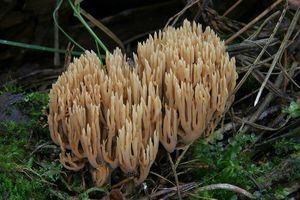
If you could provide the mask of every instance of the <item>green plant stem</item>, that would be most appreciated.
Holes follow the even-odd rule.
[[[64,35],[74,44],[83,51],[85,51],[85,49],[80,45],[70,36],[61,28],[57,21],[56,16],[59,9],[63,1],[64,0],[60,0],[57,4],[57,7],[54,9],[53,14],[53,19],[55,24]]]
[[[95,42],[96,46],[99,59],[100,63],[103,64],[101,58],[100,60],[101,56],[100,58],[101,55],[99,45],[96,41],[95,39]]]
[[[67,52],[66,50],[53,48],[49,47],[48,47],[37,45],[30,44],[18,42],[7,40],[0,39],[0,44],[12,46],[18,47],[31,49],[36,50],[49,52],[53,53],[58,52],[56,53],[61,53],[63,54]],[[82,52],[74,51],[72,51],[72,55],[78,56],[82,54]]]
[[[105,53],[109,52],[107,48],[97,36],[94,32],[89,26],[85,20],[83,18],[80,13],[80,9],[79,4],[75,5],[70,1],[72,0],[68,0],[68,1],[74,12],[74,17],[75,15],[84,26],[87,30],[92,36],[100,46],[105,52]]]

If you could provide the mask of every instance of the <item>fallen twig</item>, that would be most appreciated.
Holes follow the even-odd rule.
[[[149,173],[154,175],[169,183],[175,186],[176,186],[174,183],[161,175],[152,171],[149,172]]]
[[[254,49],[256,50],[256,49],[262,45],[263,45],[267,44],[268,40],[269,39],[261,39],[259,40],[254,41],[248,40],[244,40],[243,42],[226,46],[226,50],[230,53],[230,55],[240,54],[242,50],[243,51],[250,51]],[[270,40],[268,46],[272,46],[279,43],[279,40],[275,38],[271,38],[271,42]]]
[[[243,0],[239,0],[231,6],[228,10],[226,10],[222,16],[225,17],[226,16],[240,4]]]
[[[230,184],[225,183],[222,183],[218,184],[214,184],[201,187],[200,187],[195,190],[194,189],[194,193],[203,192],[201,191],[215,190],[220,189],[229,190],[243,195],[251,199],[255,199],[256,197],[247,191],[241,188]]]
[[[171,165],[172,171],[173,171],[176,184],[177,189],[178,199],[180,200],[182,199],[180,191],[178,177],[176,171],[176,169],[171,157],[170,153],[168,153],[168,157]]]
[[[189,145],[185,146],[183,151],[177,159],[174,166],[175,168],[176,170],[177,168],[180,163],[180,162],[189,148],[191,144],[187,144]]]
[[[249,125],[257,129],[268,131],[275,131],[280,129],[284,126],[281,126],[277,128],[273,128],[257,124],[253,122],[251,122],[241,118],[235,116],[234,119],[241,122],[241,123]]]
[[[172,193],[176,192],[177,188],[177,186],[169,188],[165,188],[157,192],[150,195],[151,198],[154,198],[164,195],[172,196],[168,193]],[[192,183],[183,184],[179,186],[179,188],[180,190],[185,192],[190,190],[194,189],[194,188],[199,186],[199,183],[194,182],[190,182]]]

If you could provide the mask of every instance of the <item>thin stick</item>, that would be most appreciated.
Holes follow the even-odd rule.
[[[150,195],[151,199],[158,199],[158,197],[169,193],[174,193],[172,192],[177,190],[177,189],[176,185],[175,187],[167,188],[165,188],[155,193]],[[194,182],[189,183],[183,184],[179,186],[181,191],[186,192],[195,188],[199,186],[201,184]],[[167,195],[167,196],[171,197],[169,196],[175,195],[173,194],[171,195]]]
[[[168,156],[171,166],[172,170],[174,174],[175,181],[177,189],[177,193],[178,197],[179,200],[183,200],[182,199],[180,191],[179,183],[178,178],[176,171],[176,169],[171,157],[170,153],[166,153],[168,154]]]
[[[173,182],[162,176],[154,172],[150,171],[150,174],[152,174],[166,181],[167,182],[168,182],[173,185],[176,186]]]
[[[292,70],[289,74],[285,68],[283,68],[283,67],[280,63],[280,69],[281,67],[282,71],[287,79],[288,79],[299,89],[300,89],[300,85],[298,84],[297,83],[291,76],[290,73],[294,73],[295,67],[299,66],[298,65],[298,62],[294,61],[292,64],[291,69]]]
[[[174,166],[175,168],[176,170],[177,168],[180,163],[180,162],[189,148],[191,144],[187,144],[189,145],[185,146],[183,151],[177,159]]]
[[[281,57],[283,52],[287,45],[287,43],[291,35],[295,28],[297,22],[299,18],[300,12],[300,8],[298,8],[295,15],[294,15],[293,19],[285,36],[280,46],[278,51],[275,56],[273,61],[268,71],[268,73],[265,78],[256,97],[254,104],[254,107],[258,102],[259,100],[263,90],[274,68],[278,61]]]
[[[49,145],[52,143],[48,141],[49,142],[42,143],[44,144],[39,145],[30,153],[29,157],[30,157],[34,154],[40,149],[44,148],[44,147]]]
[[[203,191],[212,190],[221,189],[233,191],[233,192],[241,194],[251,199],[255,199],[256,197],[247,191],[241,188],[230,184],[225,183],[221,183],[219,184],[214,184],[201,187],[194,190],[194,193],[202,192]]]
[[[224,18],[226,15],[227,15],[239,5],[243,0],[238,0],[235,4],[230,7],[223,15]]]
[[[126,183],[130,181],[134,180],[134,177],[129,177],[117,183],[111,187],[112,189],[117,188]]]
[[[278,0],[275,2],[269,7],[258,16],[250,22],[240,30],[225,41],[225,44],[227,44],[231,42],[236,38],[247,30],[252,26],[258,21],[261,19],[267,14],[274,8],[284,0]]]
[[[251,122],[241,118],[235,116],[234,119],[235,120],[241,122],[241,123],[249,125],[257,129],[263,130],[266,131],[276,131],[282,128],[284,126],[281,126],[277,128],[273,128],[257,124],[253,122]]]
[[[215,133],[215,135],[224,134],[224,133],[229,131],[235,128],[238,128],[236,127],[240,125],[239,124],[235,122],[230,122],[224,125],[223,126],[223,127],[215,131],[214,135]]]

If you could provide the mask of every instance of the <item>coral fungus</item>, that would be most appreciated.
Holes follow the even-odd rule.
[[[130,66],[125,57],[118,48],[113,53],[106,56],[106,65],[102,66],[96,55],[92,52],[87,52],[70,64],[66,72],[61,75],[51,89],[50,93],[48,122],[52,140],[61,147],[60,161],[68,169],[77,171],[89,164],[95,184],[100,185],[106,183],[111,171],[118,167],[126,174],[134,174],[136,184],[142,183],[148,175],[151,166],[155,160],[160,142],[168,152],[173,152],[179,142],[187,144],[202,136],[206,136],[209,131],[216,123],[232,100],[231,95],[236,83],[235,59],[230,59],[226,52],[224,44],[212,30],[208,28],[203,32],[201,25],[185,21],[182,27],[177,28],[169,27],[164,31],[156,33],[145,42],[138,45],[137,53],[134,57],[134,66]]]

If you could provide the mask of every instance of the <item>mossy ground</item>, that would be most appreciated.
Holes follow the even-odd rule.
[[[48,129],[47,122],[47,118],[45,112],[47,112],[48,96],[48,92],[25,92],[14,86],[9,86],[4,88],[0,93],[2,95],[7,92],[12,93],[20,93],[24,96],[12,106],[16,106],[21,110],[23,114],[28,116],[30,120],[25,122],[17,122],[9,120],[0,122],[0,198],[12,200],[35,199],[68,199],[72,197],[82,199],[87,199],[88,193],[97,191],[103,193],[104,189],[93,188],[89,191],[82,183],[82,178],[86,172],[80,173],[73,173],[63,169],[59,161],[59,147],[52,143]]]
[[[199,162],[208,167],[204,169],[194,170],[195,176],[203,180],[203,185],[208,185],[216,183],[228,183],[242,188],[255,194],[259,199],[283,199],[288,198],[289,193],[285,193],[283,185],[279,184],[274,184],[273,187],[266,187],[265,184],[270,184],[268,175],[274,172],[282,173],[279,168],[287,162],[293,160],[293,157],[299,150],[300,145],[294,141],[285,139],[275,142],[265,155],[257,160],[255,160],[259,150],[255,151],[253,145],[257,139],[256,135],[237,134],[227,139],[216,139],[208,144],[202,141],[199,142],[195,145],[193,155]],[[210,198],[225,199],[238,199],[237,194],[233,192],[222,190],[208,191],[199,193],[200,196]],[[295,171],[289,181],[299,180],[300,174]],[[295,166],[300,164],[299,159],[295,159]],[[275,177],[271,181],[276,181]],[[283,180],[278,180],[279,183]]]
[[[47,93],[43,93],[31,92],[33,93],[24,94],[24,98],[19,101],[13,106],[17,106],[22,112],[30,118],[28,122],[2,121],[0,124],[1,131],[0,144],[0,172],[0,193],[3,199],[46,199],[50,191],[44,189],[48,187],[48,183],[41,176],[42,167],[38,163],[39,156],[34,153],[35,148],[40,144],[49,140],[50,138],[46,126],[46,119],[42,111],[43,107],[47,104],[48,98]],[[8,87],[10,88],[5,88],[6,92],[20,92],[14,87]]]
[[[29,116],[30,120],[26,123],[17,123],[13,121],[4,121],[0,123],[1,132],[0,143],[0,194],[3,199],[67,199],[72,197],[78,199],[87,199],[92,196],[101,197],[106,194],[106,189],[93,187],[89,179],[89,174],[86,170],[80,173],[72,173],[62,168],[58,160],[59,154],[59,148],[51,142],[47,125],[46,117],[44,113],[48,102],[48,94],[39,92],[21,92],[25,96],[17,104],[24,114]],[[178,170],[189,169],[184,175],[178,177],[182,180],[200,181],[202,186],[217,183],[229,183],[240,187],[255,194],[258,198],[265,199],[283,199],[288,198],[289,193],[285,189],[284,185],[276,184],[271,187],[264,187],[264,184],[269,184],[270,173],[280,171],[280,166],[289,159],[293,160],[295,166],[300,165],[300,159],[292,159],[300,149],[300,145],[294,140],[283,138],[270,144],[268,150],[258,157],[262,151],[254,145],[258,138],[253,134],[238,133],[234,135],[226,136],[220,134],[208,143],[201,140],[197,142],[191,147],[189,152],[185,159],[189,158],[194,161],[194,165],[186,164],[179,165]],[[234,199],[238,199],[237,194],[226,190],[215,190],[197,193],[198,198]],[[289,181],[300,180],[300,173],[292,172],[293,174]],[[198,199],[194,196],[188,196],[187,199]],[[290,112],[298,112],[297,108],[295,111],[286,109]],[[155,178],[150,175],[149,180]],[[262,186],[260,191],[257,186]],[[281,181],[279,176],[278,184]]]

